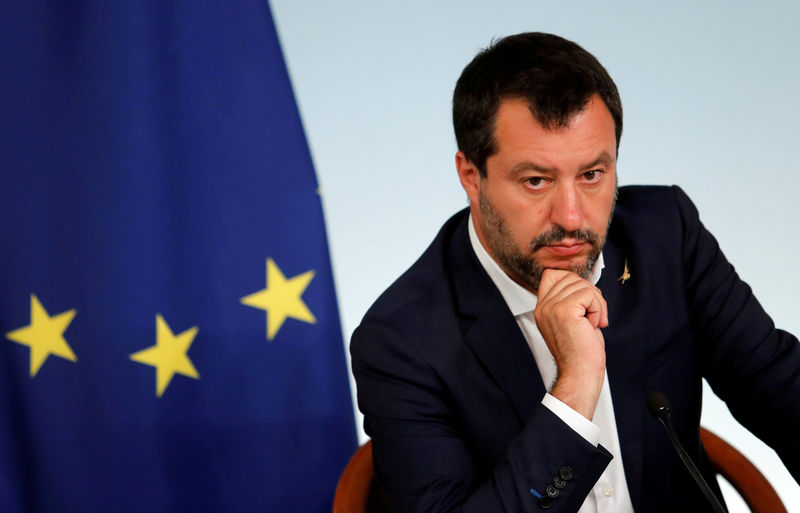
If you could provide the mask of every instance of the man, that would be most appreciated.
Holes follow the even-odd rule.
[[[547,509],[566,512],[703,511],[709,508],[656,421],[645,410],[645,395],[659,389],[671,399],[677,434],[713,487],[717,486],[698,436],[703,376],[743,424],[777,450],[796,479],[800,478],[800,442],[785,427],[800,423],[800,345],[793,335],[777,330],[703,227],[691,202],[677,187],[616,187],[617,151],[622,130],[622,110],[616,86],[597,60],[577,45],[551,34],[529,33],[504,38],[477,56],[465,69],[456,86],[453,103],[457,172],[471,205],[450,219],[421,258],[376,301],[353,336],[351,350],[365,430],[372,437],[376,476],[394,512],[523,512]]]

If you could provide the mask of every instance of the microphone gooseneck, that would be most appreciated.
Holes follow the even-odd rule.
[[[670,416],[671,411],[669,402],[665,395],[659,391],[652,391],[646,395],[646,402],[648,409],[653,416],[662,423],[665,428],[670,441],[685,465],[716,513],[726,513],[725,509],[711,490],[708,484],[693,461],[680,442],[671,423]]]

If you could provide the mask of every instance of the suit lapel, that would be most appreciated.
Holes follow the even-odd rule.
[[[517,413],[521,424],[525,423],[546,392],[543,382],[534,358],[516,322],[504,302],[488,301],[479,316],[463,335],[467,343],[486,367],[495,381],[504,392]]]
[[[648,318],[646,313],[640,312],[639,289],[645,281],[636,274],[637,270],[632,259],[633,253],[626,244],[614,241],[613,234],[609,234],[609,239],[603,251],[605,268],[598,284],[608,305],[610,320],[609,327],[603,330],[606,347],[607,367],[615,416],[620,442],[626,478],[634,510],[641,511],[642,505],[643,445],[645,415],[644,360],[643,322]],[[620,279],[628,270],[624,280]]]
[[[507,396],[521,423],[525,423],[546,392],[536,363],[524,337],[502,296],[478,261],[471,247],[467,230],[468,217],[466,215],[457,228],[451,243],[452,276],[458,309],[462,317],[462,327],[464,339],[499,387]]]

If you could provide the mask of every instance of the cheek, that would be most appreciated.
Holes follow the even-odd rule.
[[[547,209],[542,207],[526,210],[524,217],[522,215],[513,226],[513,232],[515,240],[520,247],[527,247],[535,239],[545,231],[551,228],[547,218]]]

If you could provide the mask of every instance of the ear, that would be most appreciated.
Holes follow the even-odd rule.
[[[460,181],[464,189],[470,200],[471,204],[478,205],[478,195],[481,177],[478,169],[466,156],[462,151],[458,151],[455,156],[456,166]]]

